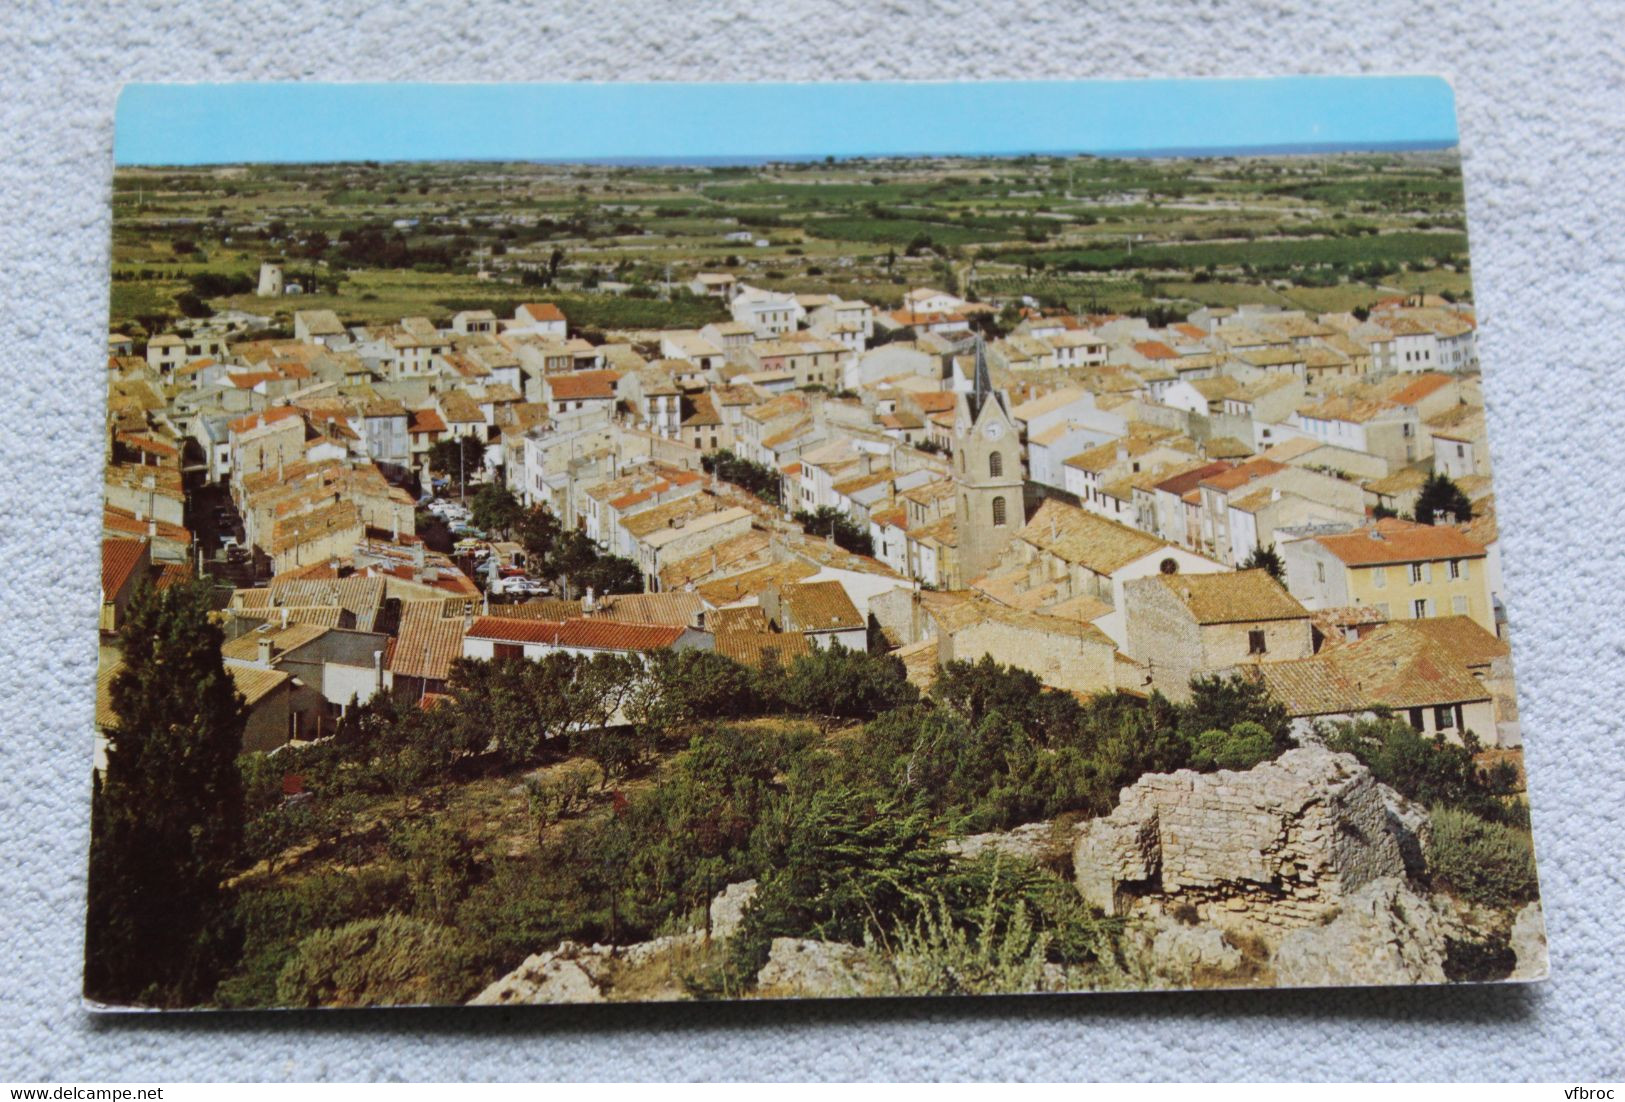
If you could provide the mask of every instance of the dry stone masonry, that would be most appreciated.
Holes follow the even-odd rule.
[[[1400,823],[1416,821],[1415,809],[1376,781],[1354,757],[1313,746],[1296,749],[1245,772],[1151,774],[1123,791],[1121,803],[1110,816],[1085,824],[1074,851],[1076,882],[1085,899],[1111,914],[1188,906],[1213,925],[1287,929],[1327,922],[1357,890],[1382,877],[1404,878],[1407,870],[1399,836],[1413,837]]]

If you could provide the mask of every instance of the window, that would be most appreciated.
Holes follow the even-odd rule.
[[[1002,477],[1003,473],[1003,457],[1001,452],[995,451],[989,455],[988,463],[990,477]]]
[[[1422,708],[1411,708],[1409,711],[1409,720],[1410,724],[1416,731],[1421,732],[1425,730],[1425,727]]]
[[[1436,706],[1434,710],[1435,729],[1439,731],[1454,729],[1456,725],[1453,705]]]
[[[493,648],[493,660],[499,661],[506,660],[521,660],[525,657],[523,645],[511,643],[494,643]]]
[[[1458,458],[1464,457],[1465,453],[1465,445],[1459,443],[1455,445],[1456,454]]]
[[[1377,588],[1384,588],[1386,583],[1386,573],[1384,567],[1378,566],[1373,569],[1372,574],[1373,585]]]
[[[1461,564],[1460,560],[1451,560],[1448,564],[1448,574],[1450,579],[1454,580],[1461,578]]]
[[[1413,618],[1419,619],[1426,618],[1429,614],[1430,603],[1428,599],[1418,599],[1413,602]]]
[[[994,527],[1002,527],[1006,525],[1006,506],[1004,497],[994,497],[992,504],[992,519]]]
[[[1267,650],[1265,633],[1263,629],[1248,630],[1248,646],[1250,655],[1264,655]]]
[[[1179,569],[1179,564],[1174,558],[1169,557],[1162,560],[1159,565],[1159,572],[1165,575],[1172,575],[1178,573]]]
[[[1412,584],[1418,584],[1422,582],[1423,578],[1423,564],[1419,563],[1413,563],[1410,567],[1410,579]]]
[[[1322,562],[1316,562],[1316,579],[1318,583],[1326,583],[1326,575],[1325,564]]]
[[[1390,616],[1390,606],[1386,603],[1379,603],[1373,606],[1382,618],[1386,621]]]
[[[1468,599],[1464,596],[1456,596],[1452,598],[1452,610],[1455,615],[1468,615]]]

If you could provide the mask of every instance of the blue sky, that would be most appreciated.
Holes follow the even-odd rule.
[[[116,115],[115,160],[119,165],[380,160],[453,160],[758,159],[928,154],[1145,153],[1452,146],[1457,139],[1453,92],[1444,80],[1432,77],[1285,77],[1281,78],[1057,82],[742,84],[133,84],[123,89]]]

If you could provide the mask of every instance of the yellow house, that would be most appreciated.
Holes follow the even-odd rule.
[[[1280,545],[1288,590],[1310,609],[1352,606],[1375,607],[1385,619],[1396,621],[1465,615],[1493,634],[1495,629],[1486,562],[1486,549],[1453,527],[1424,525],[1388,517],[1354,531],[1295,540]]]

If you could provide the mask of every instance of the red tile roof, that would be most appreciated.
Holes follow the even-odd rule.
[[[1347,533],[1316,537],[1317,541],[1348,566],[1357,566],[1482,557],[1487,553],[1484,548],[1453,527],[1424,525],[1395,518],[1385,518],[1372,525]]]
[[[300,416],[302,411],[292,406],[277,406],[238,418],[229,423],[230,430],[239,433],[247,432],[263,424],[270,424],[287,418]]]
[[[617,372],[605,370],[553,374],[545,377],[552,400],[612,399],[615,395],[615,384],[621,375]]]
[[[1154,360],[1163,359],[1180,359],[1180,354],[1163,342],[1157,341],[1135,342],[1133,348],[1143,357]]]
[[[1396,404],[1410,405],[1425,398],[1451,383],[1451,377],[1441,373],[1434,372],[1423,374],[1407,385],[1391,394],[1388,399]]]
[[[1224,460],[1219,460],[1174,476],[1156,484],[1155,488],[1181,497],[1198,486],[1203,481],[1231,469],[1233,464]]]
[[[1273,460],[1259,458],[1203,479],[1201,484],[1216,489],[1226,491],[1238,488],[1258,478],[1285,470],[1286,466]]]
[[[525,304],[519,307],[537,321],[566,321],[565,317],[561,310],[555,305],[550,303],[537,303],[535,304]]]
[[[102,540],[102,591],[104,599],[111,599],[121,592],[140,566],[146,554],[148,545],[146,540],[114,539]]]
[[[442,432],[447,430],[447,424],[437,411],[433,409],[426,409],[413,412],[409,433],[434,432]]]

